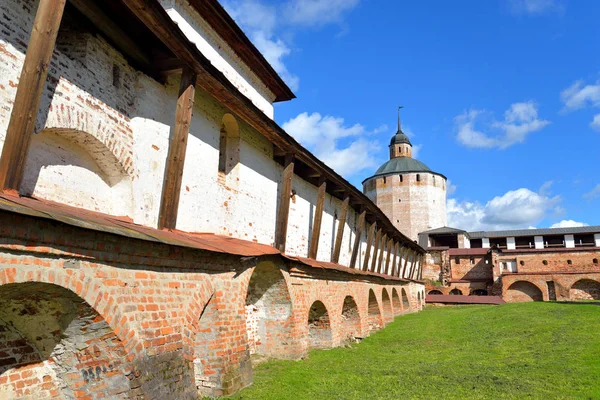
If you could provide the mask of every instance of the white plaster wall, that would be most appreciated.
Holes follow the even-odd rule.
[[[38,131],[46,130],[33,139],[23,187],[25,193],[108,214],[129,216],[137,223],[152,227],[157,225],[169,140],[173,128],[179,82],[176,76],[163,85],[130,67],[121,55],[100,37],[85,34],[71,39],[77,44],[77,58],[71,58],[57,50],[53,58],[38,120]],[[224,115],[230,112],[207,93],[197,87],[183,174],[177,228],[185,231],[218,233],[266,244],[273,244],[282,167],[273,160],[271,143],[255,130],[238,119],[240,138],[240,160],[231,179],[218,180],[219,135]],[[6,0],[0,7],[14,22],[10,31],[0,32],[0,94],[4,107],[0,107],[0,137],[3,144],[25,51],[21,43],[27,41],[36,7],[31,0]],[[290,207],[287,248],[290,255],[306,256],[317,193],[315,186],[294,175],[293,186],[297,193]],[[342,201],[327,194],[317,259],[330,262]],[[340,264],[349,265],[359,214],[349,208],[340,253]],[[368,229],[362,234],[357,266],[362,267]],[[112,73],[115,66],[119,68],[120,81],[115,85]],[[70,38],[60,37],[61,48],[68,49]]]
[[[219,37],[193,8],[184,0],[160,0],[161,4],[171,18],[179,27],[183,33],[214,66],[225,75],[228,79],[266,115],[273,119],[273,104],[274,96],[259,79],[239,58],[227,43]]]

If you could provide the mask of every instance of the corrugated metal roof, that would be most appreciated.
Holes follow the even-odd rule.
[[[577,234],[594,233],[600,233],[600,226],[585,226],[583,227],[557,228],[529,229],[514,230],[492,231],[484,231],[468,232],[469,237],[472,239],[502,237],[509,237],[532,236],[555,235]]]
[[[141,240],[226,254],[248,257],[254,257],[266,255],[280,255],[285,258],[311,267],[338,271],[355,275],[372,276],[401,281],[410,281],[387,275],[353,269],[337,264],[300,257],[296,257],[283,254],[274,247],[240,239],[208,233],[191,233],[175,230],[160,230],[136,224],[127,218],[113,216],[70,206],[42,199],[16,196],[3,191],[0,195],[0,210],[41,218],[53,220],[77,227]]]

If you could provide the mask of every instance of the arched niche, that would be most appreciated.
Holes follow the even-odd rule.
[[[117,216],[132,216],[133,208],[132,180],[115,155],[100,141],[86,132],[69,129],[48,128],[33,135],[20,188],[22,194],[54,201],[73,206]]]
[[[308,313],[308,342],[309,348],[317,349],[328,348],[332,347],[332,334],[330,318],[328,310],[322,302],[317,300],[311,306]]]
[[[377,299],[373,289],[369,289],[368,306],[368,323],[369,333],[380,329],[383,327],[383,320]]]
[[[588,279],[581,279],[574,283],[571,287],[569,291],[569,298],[572,300],[600,300],[600,282],[594,280]]]
[[[517,281],[510,285],[506,292],[506,296],[509,301],[520,302],[543,301],[543,294],[541,290],[534,284],[530,282],[526,281]]]
[[[293,335],[292,303],[286,280],[278,267],[269,262],[264,262],[256,266],[249,281],[245,304],[246,326],[250,354],[257,354],[277,358],[287,358],[291,356],[290,341]]]
[[[390,297],[386,288],[382,288],[382,308],[386,322],[392,321],[394,316],[393,313],[392,303]]]
[[[31,282],[10,284],[0,286],[0,367],[0,380],[0,398],[75,398],[82,392],[94,398],[127,396],[134,368],[130,361],[124,345],[102,316],[89,304],[70,290],[54,284]]]
[[[356,337],[361,336],[362,329],[361,328],[361,321],[359,313],[357,304],[352,296],[346,296],[343,303],[342,310],[341,321],[342,319],[342,341],[349,342],[354,341]]]
[[[396,288],[395,287],[392,291],[392,303],[395,315],[401,314],[402,310],[402,303],[400,297]]]

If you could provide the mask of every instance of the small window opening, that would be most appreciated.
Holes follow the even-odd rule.
[[[383,178],[383,182],[385,185],[387,181],[385,175]]]
[[[473,257],[470,257],[470,264],[475,264],[475,261]]]
[[[572,264],[572,260],[567,260],[567,264],[571,265]]]
[[[520,262],[521,267],[522,266],[526,265],[525,264],[525,263],[522,259]]]
[[[403,176],[401,175],[399,175],[399,181],[402,182],[403,182]]]
[[[594,264],[598,264],[598,259],[596,258],[594,258],[593,261]]]
[[[548,261],[547,260],[543,260],[543,265],[548,265]]]
[[[417,174],[416,177],[416,181],[419,182],[421,181],[420,176],[420,174]]]
[[[225,129],[221,129],[220,133],[219,148],[219,154],[218,171],[224,173],[226,172],[227,150],[227,133]]]
[[[455,257],[455,262],[456,264],[460,264],[460,257]]]

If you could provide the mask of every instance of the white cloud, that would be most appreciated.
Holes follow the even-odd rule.
[[[599,198],[600,196],[600,184],[597,184],[591,191],[583,195],[583,197],[588,199]]]
[[[417,144],[419,145],[413,145],[412,148],[412,158],[417,159],[419,158],[419,155],[421,150],[423,146],[422,144]]]
[[[564,10],[564,5],[561,1],[555,0],[510,0],[510,3],[512,11],[517,14],[529,14],[533,15],[546,13],[551,12],[562,13]]]
[[[472,109],[454,118],[457,132],[457,140],[462,144],[468,147],[477,148],[496,148],[504,149],[518,143],[523,143],[528,134],[541,130],[551,122],[545,120],[539,119],[537,107],[532,101],[527,102],[514,103],[504,112],[504,121],[493,121],[485,123],[487,132],[476,129],[475,125],[478,119],[485,114],[485,111]]]
[[[225,8],[242,28],[258,49],[292,90],[296,91],[299,87],[299,77],[291,72],[285,64],[285,58],[291,54],[292,50],[288,40],[281,39],[283,37],[291,38],[290,32],[286,32],[286,27],[320,27],[332,23],[341,23],[343,15],[358,5],[360,0],[287,0],[271,5],[259,0],[229,0],[224,3]]]
[[[449,180],[447,181],[446,192],[447,196],[449,196],[455,193],[457,189],[457,185],[453,184],[451,180]]]
[[[591,127],[596,130],[600,131],[600,114],[598,114],[594,116],[593,120],[590,124]]]
[[[578,222],[573,220],[562,220],[559,222],[551,225],[550,228],[560,228],[579,227],[588,226],[588,224],[582,222]]]
[[[378,141],[366,139],[373,136],[375,132],[381,132],[382,126],[373,131],[368,131],[360,124],[355,124],[347,127],[343,118],[322,115],[318,113],[309,114],[304,112],[286,122],[282,126],[288,133],[314,153],[328,165],[341,175],[350,176],[365,169],[377,167],[378,162],[375,157],[381,149]],[[346,139],[344,144],[340,143],[342,139]]]
[[[504,195],[495,197],[484,205],[477,202],[460,202],[455,199],[449,199],[447,203],[448,225],[469,231],[486,230],[520,229],[535,225],[550,214],[561,212],[558,204],[561,200],[559,196],[551,197],[547,194],[537,193],[525,188],[508,191]]]
[[[564,109],[565,111],[581,109],[587,106],[600,107],[600,81],[596,82],[596,84],[590,84],[583,86],[583,81],[579,80],[574,83],[569,87],[561,92],[560,97],[564,104]]]
[[[285,6],[285,10],[284,14],[288,23],[307,26],[321,26],[330,23],[340,23],[343,15],[354,8],[358,5],[359,0],[289,0]]]

